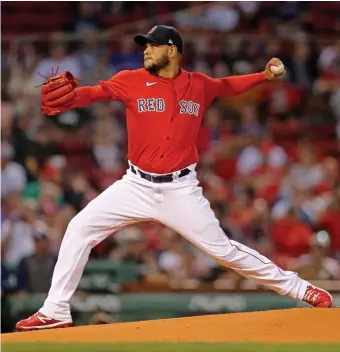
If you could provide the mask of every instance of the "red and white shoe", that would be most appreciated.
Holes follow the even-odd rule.
[[[62,328],[68,327],[72,325],[72,322],[63,321],[57,320],[50,318],[39,312],[38,312],[26,319],[19,321],[16,325],[16,329],[19,331],[24,331],[39,330],[43,329]]]
[[[303,301],[315,307],[320,308],[330,308],[332,305],[333,300],[332,297],[329,292],[320,288],[309,285],[303,298]]]

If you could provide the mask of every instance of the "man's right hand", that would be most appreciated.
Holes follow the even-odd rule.
[[[56,115],[68,110],[71,106],[76,96],[75,89],[79,83],[77,81],[71,73],[67,71],[59,75],[52,76],[42,85],[41,92],[41,110],[44,114],[52,116]]]

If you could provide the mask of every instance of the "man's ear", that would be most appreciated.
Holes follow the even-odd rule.
[[[177,47],[175,46],[171,46],[170,49],[170,57],[174,58],[175,57],[177,56],[175,55],[179,55],[178,50],[177,52]]]

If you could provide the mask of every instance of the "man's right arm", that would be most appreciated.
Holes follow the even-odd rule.
[[[64,78],[58,80],[44,85],[42,89],[41,102],[42,100],[42,110],[45,114],[54,115],[64,112],[71,109],[84,107],[100,101],[109,100],[114,100],[121,101],[126,104],[128,100],[130,90],[129,89],[131,81],[129,78],[131,71],[121,71],[107,81],[99,81],[99,85],[95,86],[88,86],[76,88],[77,84],[72,76],[63,74],[62,77],[66,77],[68,81]]]
[[[77,88],[74,90],[75,94],[75,97],[69,108],[69,109],[76,108],[81,108],[90,105],[94,103],[111,99],[110,96],[107,91],[102,88],[103,87],[99,85],[97,86],[86,86]]]
[[[124,70],[119,72],[110,79],[106,81],[99,81],[99,85],[95,86],[88,86],[77,88],[75,90],[75,97],[74,102],[72,105],[73,108],[78,108],[86,106],[99,101],[110,100],[121,101],[125,104],[127,102],[130,90],[129,89],[131,81],[129,78],[131,71]]]

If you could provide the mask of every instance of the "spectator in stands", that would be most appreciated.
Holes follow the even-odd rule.
[[[297,257],[308,252],[309,248],[310,241],[312,237],[312,232],[309,226],[302,222],[299,218],[296,211],[294,209],[290,209],[287,215],[282,218],[274,223],[271,230],[271,234],[273,242],[278,253],[285,256],[290,257]]]
[[[319,194],[327,192],[327,193],[332,192],[334,186],[335,187],[339,179],[340,173],[338,161],[333,157],[326,157],[323,161],[324,178],[323,179],[318,185],[314,187],[315,194]]]
[[[76,58],[72,56],[67,54],[66,44],[55,39],[50,43],[50,56],[41,60],[37,65],[34,71],[34,81],[36,84],[40,84],[44,82],[48,78],[52,76],[52,69],[54,70],[53,72],[54,74],[58,68],[58,72],[62,72],[69,71],[76,77],[80,77],[81,73],[81,70],[79,62]]]
[[[251,243],[256,249],[256,244],[267,239],[270,239],[271,223],[270,210],[268,202],[263,199],[255,199],[252,205],[254,208],[254,215],[250,222],[246,226],[242,228],[242,231],[244,239],[247,243]],[[260,253],[267,255],[263,250],[260,250]]]
[[[38,179],[32,181],[28,183],[22,196],[23,200],[28,200],[31,204],[35,204],[37,210],[39,210],[48,204],[50,206],[57,207],[62,204],[63,200],[63,191],[61,187],[61,174],[62,168],[57,168],[59,167],[53,165],[52,161],[45,163],[40,170]]]
[[[239,23],[240,17],[238,9],[234,7],[232,3],[224,2],[223,3],[219,2],[212,2],[205,12],[205,21],[207,26],[218,30],[229,31],[236,29]]]
[[[331,241],[329,236],[326,231],[321,231],[313,235],[311,239],[311,247],[310,253],[304,255],[300,257],[296,270],[302,276],[306,278],[306,280],[340,280],[340,265],[339,261],[329,256],[329,253]]]
[[[222,142],[227,139],[231,136],[231,129],[227,121],[223,120],[222,112],[217,107],[211,106],[205,113],[204,119],[203,123],[199,132],[198,147],[201,153],[207,152],[212,159],[215,156],[218,149],[219,149]]]
[[[137,227],[131,226],[118,231],[114,236],[114,238],[117,242],[119,246],[111,252],[110,257],[113,260],[128,263],[133,263],[139,265],[139,280],[145,283],[160,284],[166,284],[166,276],[161,273],[157,261],[155,252],[148,250],[147,240],[142,231]]]
[[[35,228],[33,231],[33,235],[35,247],[34,254],[24,257],[21,261],[18,267],[18,282],[17,287],[18,293],[47,293],[49,289],[54,268],[56,261],[55,255],[51,254],[49,248],[49,243],[47,230],[43,228]]]
[[[248,104],[243,106],[238,110],[241,114],[241,120],[236,133],[241,136],[246,138],[252,136],[250,137],[255,137],[260,138],[265,135],[265,131],[264,126],[259,123],[257,115],[256,107],[253,105]]]
[[[72,20],[67,27],[67,29],[75,32],[81,34],[85,32],[89,29],[99,29],[103,28],[100,14],[101,6],[100,2],[90,2],[92,1],[86,2],[82,1],[77,3],[78,7],[76,16]]]
[[[114,68],[116,72],[126,69],[129,70],[141,68],[142,64],[142,53],[135,45],[133,41],[127,38],[123,40],[122,39],[120,48],[118,52],[113,52],[110,59],[110,63]]]
[[[13,328],[13,317],[11,313],[11,306],[10,299],[11,289],[9,279],[9,272],[6,266],[4,264],[2,259],[1,261],[1,333],[11,332]]]
[[[114,170],[120,167],[121,155],[121,151],[118,144],[115,141],[110,130],[104,130],[98,131],[97,129],[97,133],[94,138],[93,153],[96,161],[102,170],[107,171]]]
[[[241,154],[239,155],[237,165],[237,170],[239,174],[244,175],[248,175],[257,170],[262,165],[263,161],[263,156],[260,150],[255,144],[256,143],[253,143],[248,146],[242,150]]]
[[[78,212],[86,206],[96,192],[95,191],[90,184],[89,180],[85,176],[80,170],[76,170],[73,172],[69,172],[66,179],[65,183],[63,185],[62,192],[64,202],[71,205],[74,209]]]
[[[35,87],[34,81],[32,77],[32,72],[36,65],[38,56],[34,46],[32,43],[21,43],[15,40],[10,44],[7,63],[10,74],[8,85],[8,95],[13,99],[21,99],[25,97],[35,98],[38,96],[39,92]]]
[[[11,134],[11,141],[15,152],[14,155],[14,160],[27,168],[26,159],[28,156],[32,156],[40,161],[39,155],[48,153],[50,150],[50,141],[51,135],[43,124],[44,119],[40,112],[39,104],[36,100],[25,97],[19,101],[15,108],[15,114],[12,119]],[[45,138],[45,142],[40,151],[35,148],[43,134],[47,135]],[[29,169],[28,172],[28,180],[34,175],[30,175]]]
[[[80,49],[77,53],[77,58],[79,61],[81,72],[81,78],[80,85],[84,86],[91,85],[97,85],[99,80],[105,80],[111,78],[116,71],[114,67],[109,61],[109,48],[102,43],[99,36],[99,31],[94,28],[89,28],[84,31],[84,39],[81,45]]]
[[[80,49],[77,53],[76,58],[78,59],[80,67],[82,80],[81,83],[84,86],[92,84],[92,74],[97,60],[100,55],[100,50],[99,33],[95,28],[92,28],[84,30],[84,39],[81,45]]]
[[[317,76],[317,64],[314,58],[318,56],[313,54],[311,46],[306,43],[302,42],[300,43],[296,43],[294,50],[295,50],[294,55],[289,58],[285,59],[285,65],[287,69],[289,76],[290,81],[299,87],[309,89],[315,80]]]
[[[201,28],[204,24],[205,19],[204,18],[204,7],[200,6],[193,6],[183,10],[176,13],[175,12],[174,19],[175,21],[178,26],[190,28]]]
[[[183,241],[179,235],[172,231],[168,231],[166,236],[163,240],[163,247],[159,257],[159,266],[161,270],[167,274],[169,278],[172,277],[185,277],[183,257],[185,253],[184,245]]]
[[[31,140],[26,150],[26,156],[25,165],[30,177],[33,182],[38,179],[38,174],[44,171],[44,168],[51,157],[58,155],[62,152],[59,144],[53,141],[53,131],[49,130],[46,125],[42,125],[37,131],[34,140]]]
[[[121,167],[122,155],[122,149],[121,147],[125,140],[124,132],[113,114],[113,110],[110,103],[102,103],[96,107],[96,112],[97,120],[94,129],[92,152],[99,167],[104,171],[108,172],[117,170]]]
[[[93,85],[97,84],[98,81],[103,79],[104,78],[108,79],[114,75],[117,71],[115,67],[112,64],[110,60],[110,55],[109,50],[105,50],[107,51],[102,52],[98,58],[93,69],[92,75],[92,79]]]
[[[319,227],[327,231],[329,235],[331,240],[330,247],[333,254],[340,262],[340,220],[339,222],[340,216],[340,182],[338,181],[334,186],[332,190],[332,194],[330,202],[327,208],[324,213],[320,215],[318,223]]]
[[[266,106],[266,110],[269,117],[274,117],[282,119],[280,120],[285,120],[292,116],[296,114],[301,105],[303,96],[301,89],[288,81],[289,76],[288,75],[281,80],[274,83],[276,84],[265,85],[262,87],[261,94]]]
[[[236,228],[238,228],[240,232],[250,224],[254,217],[254,210],[253,206],[254,194],[254,189],[248,186],[246,183],[240,182],[234,189],[233,197],[231,202],[228,202],[227,217],[230,224]]]
[[[9,196],[12,193],[20,193],[24,190],[27,181],[25,169],[19,164],[13,161],[12,160],[14,153],[13,147],[8,142],[2,142],[1,145],[1,197]]]
[[[296,19],[303,12],[308,10],[310,6],[309,3],[306,3],[301,1],[291,2],[287,1],[283,1],[278,3],[275,7],[276,13],[276,17],[282,21],[292,21]]]
[[[137,264],[141,264],[143,262],[142,257],[145,252],[146,246],[145,238],[144,238],[143,233],[139,228],[134,226],[130,226],[122,229],[115,234],[114,237],[117,242],[121,246],[117,250],[111,253],[111,258],[115,260],[126,262],[132,262]]]
[[[338,122],[338,126],[340,126],[340,89],[337,89],[335,88],[331,95],[330,100],[330,106],[332,110],[334,115]],[[340,134],[338,131],[338,139],[340,139]]]
[[[159,257],[159,267],[162,272],[166,274],[169,283],[171,287],[184,287],[193,285],[195,286],[200,279],[209,276],[211,270],[214,265],[205,255],[201,254],[200,255],[179,235],[172,231],[166,231],[163,243],[163,247]]]
[[[210,2],[207,6],[200,8],[196,8],[194,7],[182,12],[177,15],[176,20],[178,24],[191,28],[209,28],[219,30],[227,31],[231,31],[235,29],[239,23],[240,18],[240,14],[237,8],[233,4],[225,2]]]
[[[313,146],[309,143],[307,144],[302,144],[299,150],[299,162],[292,166],[290,173],[290,184],[298,184],[304,189],[312,189],[324,179],[324,171],[323,167],[317,160]]]
[[[283,148],[277,145],[272,141],[270,139],[266,140],[265,139],[261,140],[255,136],[256,137],[250,139],[251,143],[242,150],[238,158],[237,167],[237,171],[242,175],[251,175],[256,172],[265,171],[269,171],[269,169],[275,170],[279,170],[283,168],[287,161],[287,155]]]
[[[20,204],[19,194],[14,193],[2,199],[2,212],[1,235],[1,247],[4,264],[11,267],[18,265],[22,258],[33,253],[34,249],[34,242],[32,238],[32,225],[35,220],[35,216],[32,210],[27,206]]]
[[[322,71],[331,71],[332,69],[332,65],[334,65],[340,57],[340,42],[339,40],[331,45],[326,46],[322,48],[318,61],[319,66]]]

